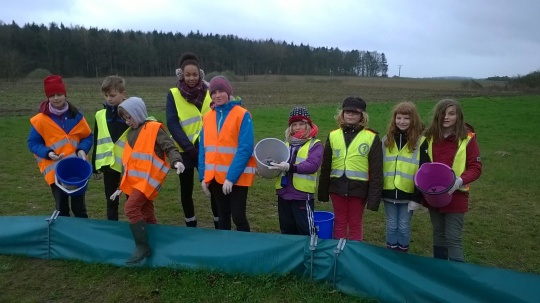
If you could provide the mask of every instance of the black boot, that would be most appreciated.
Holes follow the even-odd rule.
[[[448,260],[448,248],[445,246],[433,246],[433,254],[434,258],[446,260]]]
[[[185,222],[187,227],[197,227],[197,220],[192,220],[194,221],[187,221]]]
[[[150,248],[148,244],[146,226],[146,221],[142,220],[130,225],[131,230],[133,235],[136,246],[134,251],[132,255],[126,262],[127,266],[141,262],[146,257],[150,256],[151,252]]]
[[[214,225],[215,229],[219,229],[219,221],[217,220],[212,221],[214,222]]]

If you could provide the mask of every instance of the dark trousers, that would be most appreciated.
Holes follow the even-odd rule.
[[[55,200],[55,205],[56,209],[60,212],[59,216],[70,216],[70,206],[69,202],[70,196],[67,194],[55,184],[52,184],[51,187],[52,194]],[[85,203],[85,194],[78,196],[71,196],[71,210],[75,217],[88,218],[87,211]]]
[[[118,212],[120,196],[113,200],[110,199],[110,197],[119,187],[121,179],[121,173],[116,171],[109,168],[103,168],[102,170],[104,187],[105,191],[107,212],[107,219],[110,220],[118,221],[118,216],[119,212]]]
[[[219,229],[226,230],[231,230],[231,217],[232,215],[232,220],[236,226],[236,231],[241,231],[250,232],[250,227],[246,213],[247,196],[249,187],[233,185],[231,193],[227,195],[223,194],[222,187],[223,185],[213,180],[209,185],[209,190],[211,191],[211,195],[215,198],[217,205],[219,220]]]
[[[280,229],[282,234],[303,235],[310,235],[310,224],[308,218],[309,215],[313,218],[314,203],[313,199],[307,201],[305,200],[286,200],[278,196],[278,212]]]
[[[195,213],[193,196],[194,182],[194,168],[185,168],[184,172],[179,175],[180,185],[180,200],[184,214],[184,218],[189,219],[195,217]],[[211,210],[214,218],[218,218],[218,210],[214,195],[211,195],[210,199],[211,201]]]

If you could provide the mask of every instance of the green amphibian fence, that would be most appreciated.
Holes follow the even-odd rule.
[[[328,282],[344,293],[377,299],[383,302],[538,302],[540,295],[540,275],[528,274],[514,271],[463,263],[458,263],[391,251],[384,248],[360,242],[318,239],[307,237],[265,233],[247,233],[198,228],[158,225],[149,225],[148,230],[152,256],[143,262],[141,266],[162,267],[205,268],[230,273],[240,273],[252,275],[292,273],[305,278]],[[134,244],[127,222],[61,217],[19,216],[0,217],[0,225],[7,228],[0,229],[0,255],[23,255],[35,258],[77,260],[94,263],[104,263],[122,266],[133,250]]]

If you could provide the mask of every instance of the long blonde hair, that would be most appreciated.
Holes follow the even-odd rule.
[[[414,103],[408,101],[399,103],[393,108],[390,120],[389,121],[386,134],[386,139],[385,146],[391,151],[393,150],[395,141],[395,136],[399,130],[395,122],[397,114],[408,115],[410,119],[410,125],[406,132],[407,136],[407,143],[409,152],[413,152],[422,134],[423,129],[423,125],[417,109]]]
[[[425,135],[428,140],[431,139],[435,142],[439,142],[444,140],[443,127],[442,127],[446,113],[447,108],[451,106],[455,106],[456,112],[456,123],[454,127],[454,132],[456,137],[456,141],[466,138],[468,134],[468,130],[466,124],[464,120],[464,115],[461,107],[458,101],[451,99],[443,99],[437,103],[433,111],[433,118],[431,123],[426,130]]]

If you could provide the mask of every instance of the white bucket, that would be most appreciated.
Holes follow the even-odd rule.
[[[278,177],[282,172],[279,170],[273,170],[268,167],[270,167],[269,163],[272,162],[280,163],[281,162],[287,162],[289,159],[289,149],[284,142],[278,139],[274,138],[266,138],[259,141],[256,145],[254,151],[258,173],[261,177],[271,179]]]

